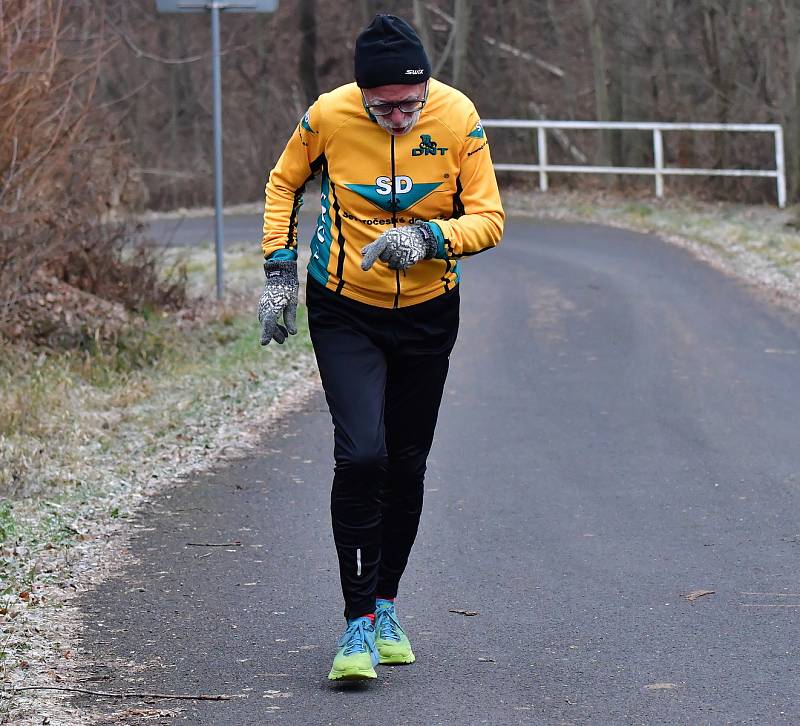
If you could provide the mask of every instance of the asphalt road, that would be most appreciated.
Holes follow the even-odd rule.
[[[321,396],[285,422],[259,454],[179,486],[139,515],[143,528],[131,545],[139,563],[82,600],[88,629],[84,645],[96,659],[85,675],[110,676],[96,687],[184,693],[239,693],[247,696],[226,702],[163,701],[149,708],[181,709],[164,723],[244,725],[267,724],[800,724],[800,523],[800,320],[777,312],[738,284],[652,237],[594,226],[513,221],[499,249],[467,261],[462,288],[462,324],[429,468],[422,528],[397,602],[419,661],[411,667],[380,668],[378,682],[360,687],[332,686],[325,680],[343,621],[328,510],[332,442],[329,416]],[[226,542],[241,539],[242,547],[196,548],[186,542]],[[107,701],[85,697],[75,703],[111,712]],[[687,594],[714,591],[690,602]]]
[[[176,218],[160,218],[143,223],[141,235],[162,244],[177,247],[189,247],[204,246],[214,250],[215,240],[215,221],[213,216],[203,216],[197,217],[188,216]],[[257,250],[261,236],[262,219],[259,214],[223,214],[223,233],[225,244],[236,244],[252,242]],[[314,216],[311,212],[304,210],[303,216],[306,227],[311,224]]]

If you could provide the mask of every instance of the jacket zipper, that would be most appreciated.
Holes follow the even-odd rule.
[[[393,227],[397,228],[396,201],[396,182],[395,177],[396,173],[395,164],[395,137],[391,135],[391,178],[392,212],[392,221]],[[399,305],[400,287],[400,271],[396,269],[396,291],[393,308],[397,309]]]

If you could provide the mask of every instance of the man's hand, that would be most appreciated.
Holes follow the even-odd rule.
[[[414,264],[424,259],[432,259],[436,253],[437,247],[436,238],[427,223],[417,223],[413,225],[393,228],[383,233],[373,242],[365,246],[361,251],[363,258],[361,266],[364,271],[369,270],[377,259],[387,263],[390,269],[405,270]]]
[[[271,261],[267,260],[264,264],[266,279],[265,287],[259,302],[258,317],[262,327],[261,345],[268,345],[272,338],[281,345],[286,339],[288,334],[293,335],[297,333],[296,320],[299,287],[297,273],[297,263],[293,260],[281,260]],[[277,322],[281,312],[283,313],[285,328]]]

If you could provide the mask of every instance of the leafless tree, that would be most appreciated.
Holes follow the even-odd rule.
[[[307,105],[319,93],[352,80],[353,39],[376,12],[394,12],[415,24],[427,47],[437,78],[465,90],[485,116],[633,120],[771,121],[784,123],[787,133],[787,168],[794,198],[800,189],[800,0],[485,0],[367,0],[337,4],[306,0],[285,0],[272,15],[222,15],[225,199],[232,202],[256,199],[262,194],[266,174]],[[97,87],[93,102],[114,112],[119,120],[117,130],[147,188],[151,206],[209,204],[212,194],[209,22],[204,14],[157,16],[152,4],[115,0],[71,0],[68,6],[106,15],[105,39],[115,41],[97,68]],[[763,138],[722,134],[692,135],[675,133],[665,136],[668,161],[681,164],[766,166],[772,162],[772,150]],[[589,159],[627,165],[647,164],[653,152],[646,134],[553,133],[552,158],[566,163]],[[530,134],[499,130],[491,134],[495,159],[534,158],[535,140]],[[753,199],[774,199],[772,187],[760,180],[708,184],[686,179],[685,186]],[[0,0],[5,12],[24,3]]]

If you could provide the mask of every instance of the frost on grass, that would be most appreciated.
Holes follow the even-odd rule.
[[[18,351],[15,365],[0,366],[0,399],[14,416],[0,417],[0,605],[0,723],[42,723],[44,718],[64,726],[89,723],[89,715],[69,706],[70,694],[50,691],[12,692],[16,685],[67,685],[74,677],[76,659],[81,659],[79,617],[70,600],[122,569],[128,556],[126,545],[133,513],[164,486],[225,460],[243,455],[267,435],[277,418],[302,404],[318,387],[307,330],[300,320],[301,333],[283,346],[260,347],[254,311],[260,288],[246,263],[234,256],[226,261],[242,270],[244,283],[231,288],[234,304],[221,311],[210,303],[165,324],[152,323],[154,358],[129,366],[116,355],[101,352],[81,360],[65,357],[48,360]],[[262,276],[258,253],[242,252]],[[209,277],[201,264],[200,276]]]

